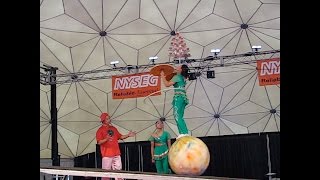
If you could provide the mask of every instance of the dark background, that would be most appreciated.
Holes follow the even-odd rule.
[[[280,178],[280,132],[273,132],[271,133],[250,134],[222,136],[204,137],[200,138],[207,146],[210,152],[210,163],[207,169],[202,176],[212,176],[237,178],[260,179],[268,179],[267,173],[269,173],[267,135],[269,139],[269,143],[271,166],[271,172],[276,174],[274,177]],[[139,142],[120,143],[121,156],[122,160],[122,169],[129,171],[156,172],[155,166],[151,161],[150,142],[146,141]],[[101,156],[99,146],[97,144],[96,154],[95,152],[77,157],[74,160],[74,166],[78,167],[101,168]],[[74,177],[74,180],[81,180],[85,177]],[[173,144],[176,139],[172,139]]]

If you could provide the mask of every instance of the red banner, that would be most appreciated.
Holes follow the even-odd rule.
[[[257,67],[259,80],[259,84],[260,86],[273,85],[280,84],[280,58],[273,58],[271,59],[265,60],[261,60],[257,61]]]
[[[148,71],[144,73],[133,74],[122,76],[112,76],[112,98],[115,99],[122,99],[131,98],[144,97],[150,95],[150,94],[160,90],[161,86],[160,77],[151,75]],[[151,96],[161,95],[161,92],[159,92],[154,94]]]

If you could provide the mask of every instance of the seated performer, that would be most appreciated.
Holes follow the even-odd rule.
[[[155,163],[157,171],[157,173],[162,174],[168,174],[171,172],[169,168],[168,157],[168,153],[169,149],[171,146],[171,138],[170,134],[166,131],[163,130],[164,125],[163,122],[166,119],[161,119],[156,122],[156,130],[151,136],[148,141],[151,141],[151,151],[152,163]]]
[[[186,82],[187,77],[188,79],[188,73],[189,69],[187,65],[181,65],[176,68],[176,75],[174,75],[170,81],[166,80],[166,77],[163,71],[160,74],[164,84],[167,87],[173,86],[175,88],[174,91],[174,95],[172,103],[173,107],[173,112],[174,118],[177,124],[178,130],[180,135],[177,138],[177,139],[184,136],[188,135],[188,129],[185,122],[184,117],[184,112],[186,105],[188,105],[189,101],[187,97],[185,88]]]

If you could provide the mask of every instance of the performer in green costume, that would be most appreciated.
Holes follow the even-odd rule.
[[[164,125],[162,120],[157,120],[156,125],[157,130],[153,133],[149,139],[150,142],[151,140],[151,152],[152,162],[156,164],[157,173],[162,174],[167,174],[171,173],[170,169],[169,168],[168,157],[168,153],[169,149],[171,146],[171,137],[169,133],[168,132],[163,130]]]
[[[174,89],[174,93],[173,102],[172,100],[174,118],[177,124],[178,130],[180,135],[176,138],[179,138],[183,136],[188,135],[188,129],[185,122],[184,117],[184,112],[186,105],[188,105],[189,101],[187,97],[185,87],[189,69],[187,65],[181,65],[176,68],[176,72],[177,74],[173,76],[173,78],[169,81],[166,80],[163,70],[161,73],[161,77],[165,86],[168,87],[172,86],[176,89]]]

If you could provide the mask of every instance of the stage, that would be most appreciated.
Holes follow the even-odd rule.
[[[170,175],[166,174],[161,175],[156,173],[148,172],[126,171],[118,171],[106,170],[94,168],[90,168],[68,167],[69,168],[63,167],[51,166],[49,167],[40,167],[40,172],[47,174],[58,175],[63,175],[89,177],[101,177],[122,178],[134,179],[153,180],[170,180],[177,180],[181,179],[186,180],[236,180],[234,179],[240,180],[242,179],[240,178],[229,178],[223,177],[201,176],[185,176],[181,175],[171,174]]]

